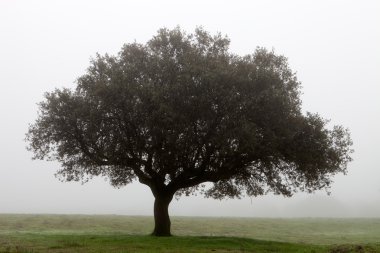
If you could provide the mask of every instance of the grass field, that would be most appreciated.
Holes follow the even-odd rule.
[[[245,218],[224,218],[172,217],[172,232],[175,236],[168,238],[156,238],[147,235],[153,230],[153,218],[144,216],[88,215],[26,215],[0,214],[0,252],[257,252],[306,252],[315,253],[322,252],[331,253],[366,252],[380,252],[380,219],[327,219],[315,218],[293,219]]]

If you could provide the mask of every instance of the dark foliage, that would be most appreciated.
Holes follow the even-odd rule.
[[[26,138],[36,158],[58,160],[63,168],[57,173],[67,180],[78,180],[100,175],[109,178],[112,185],[119,187],[127,184],[136,179],[150,187],[155,197],[168,205],[174,195],[189,194],[197,190],[212,198],[239,197],[243,194],[254,196],[272,192],[289,196],[297,190],[312,191],[330,187],[333,174],[345,173],[350,157],[352,144],[348,131],[339,125],[330,129],[326,127],[327,121],[316,114],[301,114],[300,84],[288,66],[286,58],[259,47],[253,55],[239,56],[228,52],[229,39],[220,35],[212,36],[200,28],[188,36],[178,28],[173,30],[162,29],[146,45],[135,43],[125,45],[117,56],[96,56],[86,74],[80,77],[75,90],[59,89],[46,94],[46,99],[40,103],[39,118],[30,127]],[[205,182],[212,182],[209,186],[199,188]]]

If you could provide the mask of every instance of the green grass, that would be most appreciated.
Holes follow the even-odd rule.
[[[153,230],[153,218],[141,216],[92,215],[26,215],[0,214],[0,252],[142,252],[257,252],[300,252],[319,253],[380,252],[380,219],[281,219],[247,218],[216,218],[172,217],[172,231],[175,236],[168,238],[158,238],[147,235]]]

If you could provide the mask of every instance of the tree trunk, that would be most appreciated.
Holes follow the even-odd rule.
[[[154,213],[155,227],[153,232],[152,235],[157,236],[171,236],[170,229],[171,224],[169,216],[168,209],[170,203],[172,199],[172,196],[157,196],[155,197],[154,208]]]

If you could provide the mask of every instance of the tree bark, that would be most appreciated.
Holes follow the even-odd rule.
[[[171,236],[170,227],[171,227],[170,216],[169,218],[168,208],[173,196],[157,196],[155,197],[154,208],[154,213],[155,227],[153,232],[152,235],[157,236]]]

